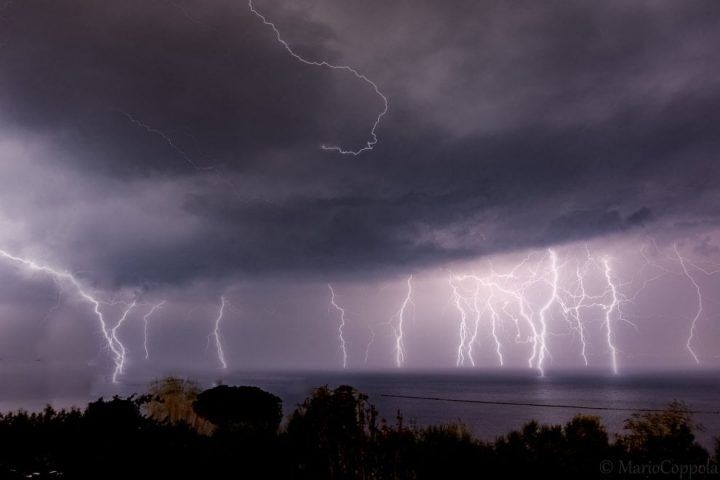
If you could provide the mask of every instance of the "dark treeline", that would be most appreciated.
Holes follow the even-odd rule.
[[[685,406],[675,402],[662,412],[635,413],[626,420],[624,433],[610,438],[597,416],[577,415],[564,425],[542,425],[534,421],[491,442],[478,441],[461,423],[422,427],[406,425],[399,413],[392,423],[382,420],[366,396],[349,386],[317,388],[283,423],[281,399],[258,388],[221,386],[201,392],[192,383],[171,377],[153,384],[145,396],[93,401],[83,410],[57,411],[49,407],[38,413],[17,412],[0,416],[0,478],[91,478],[96,479],[187,478],[210,479],[239,478],[316,479],[435,479],[552,476],[556,478],[659,478],[719,478],[717,465],[720,448],[710,453],[695,441],[694,433],[697,428]]]

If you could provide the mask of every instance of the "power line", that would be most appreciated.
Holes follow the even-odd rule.
[[[437,397],[430,397],[406,395],[388,394],[379,394],[380,397],[405,399],[435,401],[476,404],[510,406],[520,406],[550,408],[556,408],[586,410],[611,411],[642,412],[652,412],[657,413],[666,412],[666,409],[630,408],[608,407],[565,404],[552,404],[530,403],[465,399],[461,399]],[[720,411],[698,410],[688,410],[687,412],[693,414],[705,414],[720,415]]]

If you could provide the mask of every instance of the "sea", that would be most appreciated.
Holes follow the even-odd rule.
[[[401,415],[405,425],[423,426],[446,423],[464,423],[479,439],[491,441],[532,420],[548,424],[564,424],[577,414],[598,415],[611,436],[622,433],[625,421],[636,411],[662,409],[675,400],[683,402],[693,412],[693,419],[701,428],[697,433],[698,442],[714,450],[715,438],[720,436],[720,372],[707,370],[662,372],[633,372],[617,375],[600,372],[576,371],[549,371],[543,377],[532,371],[458,369],[425,371],[236,371],[222,375],[197,373],[188,377],[204,389],[220,383],[230,385],[253,385],[273,393],[282,399],[285,413],[289,414],[318,386],[351,385],[369,396],[369,401],[377,407],[381,417],[392,423]],[[144,392],[152,378],[124,378],[118,386],[102,382],[77,385],[77,392],[66,382],[53,382],[64,387],[57,395],[52,389],[31,390],[11,388],[15,381],[0,387],[0,411],[23,409],[36,411],[49,403],[57,408],[83,405],[102,396],[139,394]]]

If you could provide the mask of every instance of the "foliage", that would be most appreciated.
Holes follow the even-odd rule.
[[[276,434],[282,418],[282,403],[280,398],[257,387],[245,386],[234,387],[232,386],[220,385],[199,394],[192,405],[194,412],[199,416],[211,422],[224,432],[240,432],[253,435],[271,436]]]
[[[708,454],[701,446],[696,443],[694,432],[701,427],[693,422],[692,417],[686,405],[674,400],[666,409],[660,412],[652,412],[636,413],[625,421],[625,429],[628,433],[620,437],[619,441],[632,456],[647,461],[661,461],[669,459],[676,463],[704,463]]]
[[[377,412],[365,396],[352,387],[344,385],[332,390],[325,386],[317,389],[290,417],[287,428],[287,432],[299,469],[303,476],[316,479],[327,478],[342,479],[367,478],[366,470],[370,464],[370,447],[378,433],[377,420]]]
[[[615,465],[658,465],[662,460],[689,465],[709,465],[717,469],[720,442],[713,458],[694,440],[697,427],[685,405],[675,402],[662,412],[640,412],[627,419],[624,433],[612,441],[597,416],[577,415],[564,425],[543,425],[534,421],[491,442],[481,442],[462,423],[408,428],[399,413],[393,426],[381,419],[366,395],[349,386],[319,387],[289,416],[283,428],[280,398],[254,387],[216,387],[202,392],[192,383],[175,377],[152,383],[146,396],[96,400],[82,410],[54,410],[51,406],[38,413],[18,412],[0,415],[0,479],[32,478],[47,479],[183,478],[384,479],[494,478],[535,476],[561,478],[610,478],[598,468],[602,462],[610,461]],[[212,433],[199,426],[208,421],[217,426]]]
[[[200,433],[208,435],[215,431],[212,423],[196,414],[192,406],[200,392],[199,386],[188,380],[175,377],[168,377],[162,380],[151,382],[148,393],[149,400],[142,406],[146,415],[155,421],[176,424],[185,423]]]

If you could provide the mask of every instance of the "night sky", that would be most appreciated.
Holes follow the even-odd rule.
[[[448,275],[509,271],[528,254],[541,273],[526,265],[523,274],[543,276],[524,291],[538,313],[549,293],[549,251],[557,254],[563,286],[576,279],[576,265],[588,266],[588,286],[602,302],[610,301],[602,267],[607,259],[621,304],[609,312],[619,368],[720,365],[720,201],[720,3],[713,1],[502,2],[498,1],[255,0],[254,7],[274,24],[294,53],[309,61],[349,66],[375,83],[390,103],[373,148],[354,156],[321,149],[324,144],[355,150],[365,147],[384,102],[370,85],[347,70],[304,64],[292,55],[243,0],[128,0],[123,2],[26,0],[0,2],[0,250],[71,274],[98,299],[111,326],[131,301],[138,303],[117,333],[128,353],[124,374],[170,370],[219,370],[211,333],[222,295],[228,302],[220,325],[222,346],[230,369],[341,368],[337,310],[330,305],[329,282],[347,313],[345,334],[349,368],[396,368],[397,318],[412,274],[414,294],[404,326],[405,368],[456,367],[460,318]],[[88,378],[109,378],[114,362],[92,309],[68,282],[0,258],[0,365],[7,370],[73,368]],[[577,331],[558,302],[547,307],[549,366],[582,368]],[[498,330],[506,367],[527,368],[529,348],[512,329],[517,315],[507,297],[499,298]],[[586,308],[589,367],[611,367],[603,306]],[[498,366],[488,315],[480,321],[474,360],[478,367]],[[143,314],[163,299],[167,301],[149,320],[149,360],[143,349]]]

